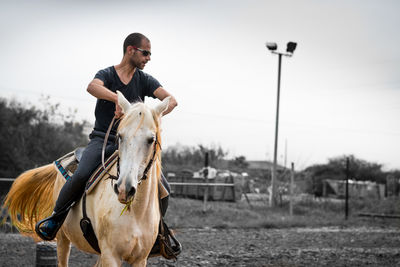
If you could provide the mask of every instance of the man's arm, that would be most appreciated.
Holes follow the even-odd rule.
[[[89,84],[87,90],[90,94],[99,99],[102,99],[110,101],[115,103],[116,107],[115,116],[117,118],[121,117],[123,115],[121,107],[118,104],[118,99],[117,94],[113,92],[104,86],[104,82],[102,80],[95,78]]]
[[[165,98],[169,96],[171,96],[169,103],[168,108],[164,113],[163,111],[163,116],[169,113],[177,106],[177,102],[175,98],[167,91],[162,87],[160,87],[156,89],[153,94],[160,100],[162,101]]]

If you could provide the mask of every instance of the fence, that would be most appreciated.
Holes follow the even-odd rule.
[[[198,199],[202,199],[207,198],[207,200],[224,201],[238,201],[241,199],[243,190],[242,191],[243,180],[243,176],[232,177],[234,176],[229,176],[225,177],[217,176],[213,178],[208,178],[206,183],[206,180],[201,178],[194,178],[191,173],[181,173],[176,176],[168,176],[168,180],[171,187],[171,195],[175,196],[193,198]]]
[[[208,183],[202,182],[205,180],[196,178],[192,178],[188,176],[182,176],[180,177],[174,177],[176,178],[169,177],[169,183],[172,189],[172,195],[178,196],[189,197],[200,199],[203,199],[205,189],[210,188],[208,195],[208,199],[213,200],[232,201],[236,201],[241,199],[242,193],[242,178],[226,177],[220,177],[212,178],[208,179]],[[15,179],[13,178],[0,178],[0,200],[2,200],[6,195]]]

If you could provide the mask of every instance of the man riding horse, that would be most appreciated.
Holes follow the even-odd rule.
[[[169,114],[177,105],[175,98],[161,86],[159,82],[150,75],[142,71],[145,66],[151,58],[151,47],[150,40],[142,34],[138,33],[132,33],[125,40],[123,46],[123,57],[120,64],[98,71],[94,78],[88,86],[87,91],[97,98],[95,113],[96,118],[94,128],[89,136],[90,140],[82,155],[79,166],[71,178],[67,180],[61,190],[55,205],[52,215],[39,223],[36,228],[37,234],[44,240],[53,240],[62,225],[72,205],[79,200],[84,192],[86,184],[91,174],[101,164],[102,149],[107,130],[114,116],[117,119],[123,116],[122,108],[118,104],[117,90],[121,92],[129,102],[144,101],[146,96],[156,98],[162,100],[170,95],[170,101],[167,109],[163,114]],[[114,124],[110,132],[105,149],[105,156],[109,156],[118,148],[115,140],[118,123]],[[165,215],[168,205],[168,196],[161,200],[161,211],[163,217]],[[162,174],[162,183],[168,192],[171,190],[165,178]],[[153,248],[152,253],[158,253],[157,248]]]

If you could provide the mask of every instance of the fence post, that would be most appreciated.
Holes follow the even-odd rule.
[[[205,154],[205,162],[204,177],[205,183],[208,183],[208,168],[209,154],[207,151]],[[204,189],[203,209],[203,212],[206,212],[207,208],[208,190],[208,186],[206,185]]]
[[[347,156],[346,161],[346,179],[345,196],[345,217],[346,221],[348,219],[349,207],[349,202],[348,204],[349,198],[349,159]]]
[[[292,218],[293,214],[293,194],[294,178],[294,164],[292,161],[291,166],[291,171],[290,188],[290,200],[289,213]]]

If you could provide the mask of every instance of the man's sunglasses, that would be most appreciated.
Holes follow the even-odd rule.
[[[151,52],[150,51],[135,47],[136,46],[132,46],[133,48],[141,52],[143,55],[144,56],[146,57],[150,55],[151,57]]]

